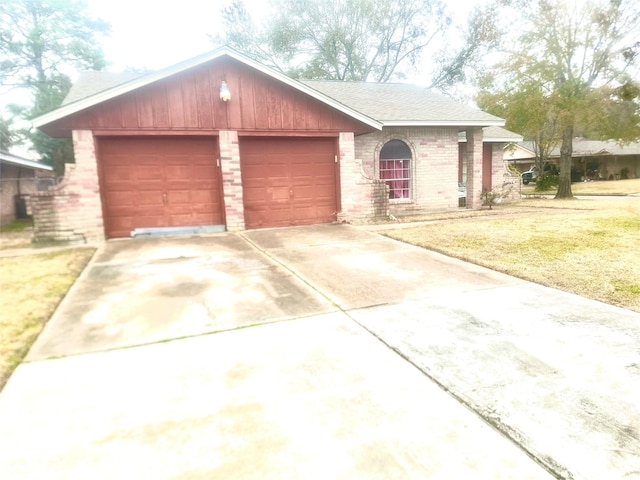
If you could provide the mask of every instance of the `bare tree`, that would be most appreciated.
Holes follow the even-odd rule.
[[[223,11],[225,33],[214,38],[215,42],[236,48],[267,64],[293,76],[314,79],[385,82],[395,78],[402,78],[405,69],[415,66],[423,51],[442,37],[449,27],[450,19],[445,13],[440,0],[411,0],[399,2],[394,0],[271,0],[272,14],[262,26],[257,24],[247,11],[242,0],[236,0]]]

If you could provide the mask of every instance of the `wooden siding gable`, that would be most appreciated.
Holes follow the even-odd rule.
[[[334,133],[347,131],[359,134],[374,131],[374,128],[264,73],[231,58],[224,57],[205,63],[95,105],[57,121],[43,129],[50,134],[61,134],[76,129],[86,129],[108,133],[165,131],[185,132],[215,132],[221,130],[237,130],[241,132],[261,132],[268,134],[279,132],[300,133]],[[226,81],[231,93],[231,99],[228,103],[220,100],[219,91],[222,81]]]

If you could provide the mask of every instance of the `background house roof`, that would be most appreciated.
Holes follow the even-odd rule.
[[[303,83],[348,106],[388,126],[499,126],[504,125],[504,120],[500,118],[470,107],[444,96],[415,85],[392,83],[376,83],[306,80]]]
[[[573,150],[572,157],[615,155],[640,155],[640,142],[633,142],[625,144],[620,144],[613,140],[603,141],[590,140],[582,138],[573,138]],[[560,147],[558,146],[551,151],[551,156],[560,156]]]
[[[48,165],[35,161],[11,154],[7,152],[0,151],[0,163],[4,163],[13,165],[41,170],[49,171],[53,171],[52,167]]]

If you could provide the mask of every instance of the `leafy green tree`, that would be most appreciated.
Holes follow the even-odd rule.
[[[70,75],[79,70],[102,70],[105,66],[105,60],[98,41],[98,37],[109,32],[110,27],[105,21],[90,18],[85,2],[73,0],[4,0],[0,5],[0,80],[3,88],[26,89],[31,93],[32,105],[22,107],[22,115],[28,120],[60,106],[71,85]],[[30,131],[27,137],[45,161],[53,166],[59,174],[63,170],[65,161],[72,161],[72,150],[69,140],[51,139],[38,132]]]
[[[262,25],[258,25],[247,11],[242,0],[235,1],[223,11],[225,34],[214,38],[215,42],[229,45],[292,76],[313,79],[330,79],[348,81],[369,81],[384,82],[404,76],[404,69],[414,67],[424,49],[439,41],[450,26],[450,18],[445,14],[441,0],[415,0],[402,2],[395,0],[271,0],[271,15]]]
[[[466,27],[459,27],[458,35],[461,40],[459,47],[446,45],[437,55],[435,59],[436,68],[433,75],[431,87],[442,91],[450,96],[454,86],[461,86],[469,89],[477,86],[476,82],[485,68],[485,58],[489,55],[498,47],[501,36],[499,25],[495,22],[501,13],[500,6],[495,2],[475,6],[470,13]]]
[[[486,90],[481,90],[476,99],[480,108],[488,112],[506,119],[505,128],[520,133],[527,139],[533,142],[535,157],[535,164],[539,172],[543,172],[545,165],[548,161],[551,150],[557,146],[560,140],[559,130],[555,119],[554,106],[546,96],[545,92],[537,82],[527,82],[519,85],[507,86],[504,91],[496,92],[490,92]]]
[[[557,198],[571,197],[571,162],[574,135],[580,130],[599,136],[609,135],[621,141],[637,137],[639,108],[637,87],[633,80],[632,73],[640,58],[640,4],[633,0],[595,0],[587,2],[576,0],[537,0],[533,2],[521,0],[502,0],[500,3],[507,18],[510,30],[504,33],[502,60],[495,65],[492,79],[488,83],[483,102],[485,107],[489,107],[492,99],[498,103],[515,102],[508,111],[531,111],[531,124],[539,126],[533,130],[558,132],[560,147],[560,177]],[[527,97],[533,85],[536,89],[534,97]],[[514,124],[522,125],[521,119],[515,119]],[[536,108],[536,101],[543,109]]]
[[[21,139],[15,128],[14,123],[14,116],[8,116],[0,115],[0,150],[8,152],[12,146],[19,145],[21,144]]]

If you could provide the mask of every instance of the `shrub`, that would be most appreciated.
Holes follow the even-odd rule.
[[[537,177],[536,181],[535,192],[541,192],[550,190],[559,185],[559,175],[555,175],[550,173],[546,173]]]

